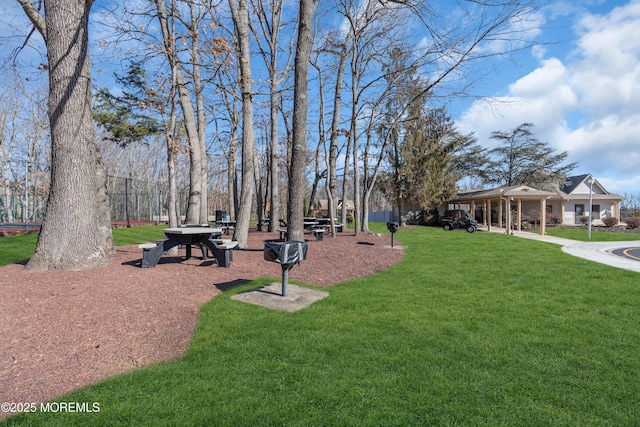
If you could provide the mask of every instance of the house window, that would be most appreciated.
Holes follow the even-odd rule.
[[[592,214],[592,220],[595,220],[600,219],[600,205],[592,205],[592,211],[591,216]]]
[[[575,224],[580,224],[583,222],[584,218],[584,204],[576,204],[575,207],[575,221],[574,219]]]

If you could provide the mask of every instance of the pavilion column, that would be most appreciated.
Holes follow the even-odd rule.
[[[540,202],[540,234],[543,235],[545,234],[546,218],[546,199],[541,199]]]
[[[505,204],[504,202],[505,208],[505,224],[506,234],[510,234],[512,226],[511,221],[511,203],[509,198],[505,198]]]
[[[563,200],[561,203],[561,224],[564,224],[565,210],[565,203]]]
[[[487,202],[485,199],[483,202],[483,216],[482,221],[483,219],[483,225],[486,226],[487,226]]]
[[[500,197],[498,201],[498,228],[502,228],[503,224],[502,223],[502,218],[503,206],[502,197]]]
[[[521,231],[522,217],[522,201],[521,199],[517,199],[517,231]]]
[[[489,198],[487,201],[487,206],[488,206],[486,215],[488,216],[487,223],[487,227],[488,231],[491,231],[491,213],[492,215],[491,208],[491,201]]]
[[[475,219],[475,201],[472,200],[470,204],[470,213],[472,218]]]

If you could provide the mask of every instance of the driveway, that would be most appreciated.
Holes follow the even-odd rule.
[[[637,255],[640,250],[640,240],[632,241],[606,242],[584,242],[568,239],[528,232],[522,232],[514,231],[513,235],[518,237],[547,242],[561,245],[563,252],[596,262],[636,272],[640,272],[640,259]],[[505,233],[505,229],[498,229],[493,226],[491,232],[498,232]]]

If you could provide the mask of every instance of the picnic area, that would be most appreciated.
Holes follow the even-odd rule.
[[[0,401],[44,401],[112,375],[179,357],[187,349],[197,322],[200,306],[224,291],[261,277],[280,278],[279,266],[263,260],[263,242],[278,239],[278,234],[253,231],[249,233],[249,248],[234,251],[232,265],[228,268],[217,266],[215,259],[185,259],[187,249],[181,248],[176,256],[163,256],[154,268],[139,268],[143,251],[136,244],[119,246],[108,267],[81,271],[26,272],[23,265],[16,264],[0,267],[0,352],[7,361],[0,368]],[[370,275],[399,261],[403,253],[385,249],[388,237],[374,234],[364,234],[355,238],[352,230],[322,242],[308,241],[310,262],[301,263],[291,270],[290,280],[318,287],[326,287],[355,278]]]
[[[247,250],[235,250],[231,268],[219,268],[213,260],[185,259],[183,249],[175,258],[164,256],[155,268],[140,269],[141,250],[135,245],[120,246],[110,266],[81,272],[27,272],[18,264],[0,267],[2,319],[0,390],[2,399],[55,399],[59,402],[98,402],[99,413],[28,413],[9,419],[9,425],[341,425],[634,425],[640,419],[638,350],[640,315],[639,273],[596,263],[564,253],[558,245],[501,234],[452,232],[427,227],[403,228],[395,235],[405,250],[390,249],[383,223],[375,226],[380,235],[353,236],[348,230],[320,243],[307,236],[308,259],[291,270],[291,280],[304,287],[321,288],[330,295],[297,312],[279,311],[235,300],[234,296],[276,282],[280,272],[276,264],[263,260],[263,239],[279,235],[250,232],[252,242]]]

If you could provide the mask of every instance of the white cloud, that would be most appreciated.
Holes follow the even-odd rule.
[[[618,7],[606,14],[582,14],[575,27],[578,31],[575,48],[564,60],[556,58],[541,59],[537,68],[508,86],[507,94],[492,102],[476,102],[460,117],[460,129],[467,131],[475,131],[480,143],[491,146],[492,142],[487,138],[492,131],[509,131],[524,122],[534,123],[536,136],[561,151],[568,151],[570,161],[580,162],[575,173],[593,173],[609,190],[614,192],[640,194],[640,143],[640,38],[638,31],[640,27],[640,0],[634,0],[624,6]],[[532,53],[540,56],[541,49]]]

